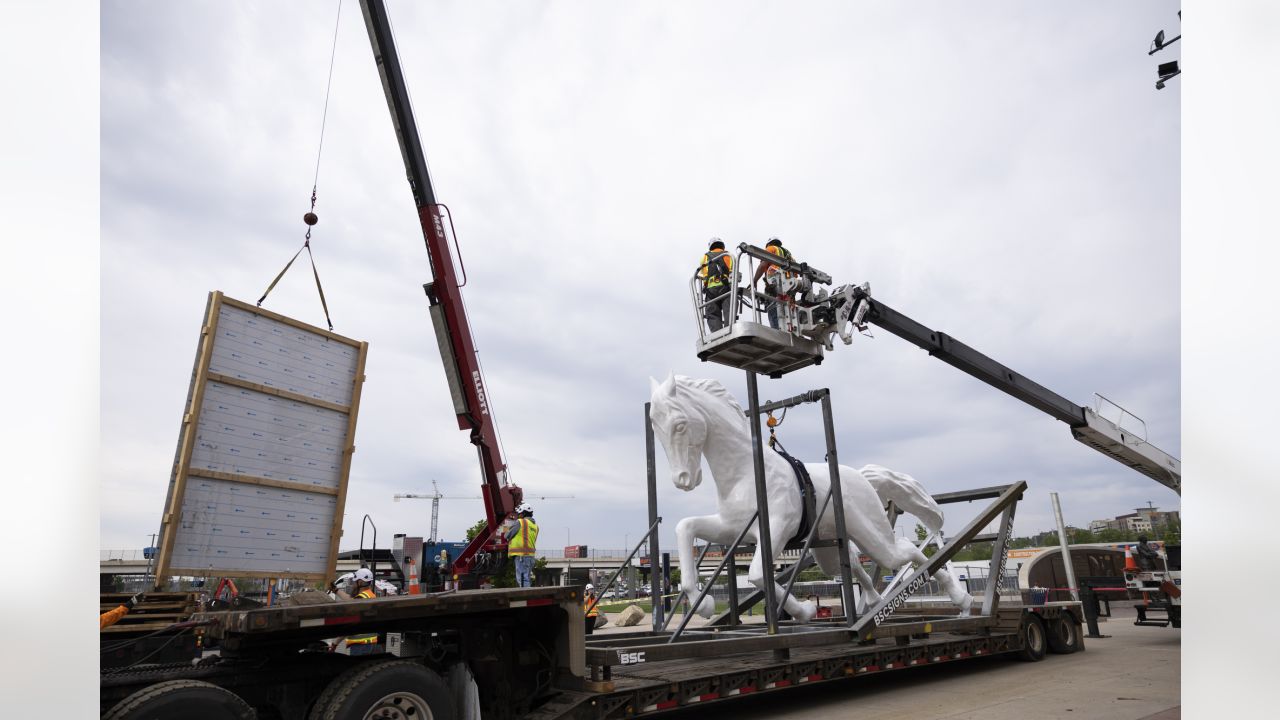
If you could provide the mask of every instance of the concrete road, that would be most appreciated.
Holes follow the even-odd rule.
[[[1085,639],[1086,651],[1070,655],[1047,655],[1042,662],[1028,663],[998,657],[971,660],[942,666],[909,669],[753,697],[750,701],[731,701],[675,712],[663,717],[705,720],[807,719],[816,720],[915,720],[919,719],[1044,720],[1175,720],[1180,718],[1180,629],[1132,626],[1135,615],[1131,608],[1114,607],[1114,617],[1100,625],[1102,633],[1113,636],[1106,639]]]

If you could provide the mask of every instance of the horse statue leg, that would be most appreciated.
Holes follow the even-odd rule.
[[[737,533],[724,522],[719,514],[713,515],[685,517],[676,524],[676,531],[681,579],[680,584],[681,592],[691,606],[697,599],[701,579],[694,547],[694,538],[717,539],[724,536],[727,530],[731,538]],[[713,616],[715,608],[715,600],[709,593],[694,611],[707,620]]]
[[[816,615],[818,605],[811,601],[800,601],[790,594],[786,594],[785,589],[775,582],[772,589],[778,605],[799,622],[806,623]],[[757,543],[757,549],[753,556],[748,573],[748,581],[762,592],[770,592],[765,587],[763,568],[764,558]],[[786,518],[776,520],[770,519],[771,536],[776,543],[778,538],[786,537],[787,530],[794,531],[794,526],[788,528]],[[782,545],[774,545],[775,553],[780,552]]]
[[[868,554],[881,566],[896,569],[900,568],[910,562],[920,566],[928,563],[928,558],[909,541],[904,538],[892,538],[894,544],[872,543],[866,549]],[[940,587],[959,608],[961,617],[970,616],[973,597],[944,569],[940,569],[932,575],[938,580]]]

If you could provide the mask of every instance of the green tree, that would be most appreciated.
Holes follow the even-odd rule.
[[[466,531],[466,540],[469,542],[482,532],[483,532],[488,528],[488,523],[486,519],[482,519],[478,521]]]
[[[1127,540],[1126,533],[1120,530],[1112,528],[1107,528],[1098,532],[1096,536],[1098,542],[1109,543],[1117,543]]]
[[[1170,520],[1164,527],[1162,535],[1160,539],[1167,545],[1180,545],[1180,522],[1175,520]]]
[[[1088,530],[1082,529],[1076,529],[1068,528],[1068,536],[1072,544],[1084,544],[1097,542],[1094,533]]]
[[[917,540],[917,545],[928,537],[928,531],[922,524],[917,522],[915,526],[915,532]],[[929,547],[925,548],[924,553],[926,557],[932,557],[937,551],[937,547],[931,544]]]

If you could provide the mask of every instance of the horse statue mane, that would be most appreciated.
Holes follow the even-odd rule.
[[[672,372],[664,382],[658,385],[654,380],[655,386],[665,387],[670,384],[677,388],[698,390],[711,395],[723,401],[735,412],[736,416],[742,418],[745,424],[746,419],[744,410],[730,392],[717,380],[709,378],[693,378],[682,375],[677,375]]]

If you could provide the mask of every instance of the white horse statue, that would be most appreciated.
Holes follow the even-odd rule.
[[[733,542],[757,508],[749,423],[741,407],[718,381],[671,375],[662,383],[651,379],[651,424],[666,453],[675,486],[688,492],[698,486],[702,478],[702,458],[706,459],[716,486],[718,513],[684,518],[676,526],[681,574],[680,591],[691,605],[697,598],[700,577],[694,552],[694,538],[727,545]],[[858,469],[842,465],[839,469],[846,527],[850,540],[851,570],[861,586],[865,608],[881,600],[871,579],[857,560],[859,547],[881,566],[897,571],[910,563],[926,563],[926,556],[906,539],[896,537],[884,510],[884,501],[893,500],[898,507],[916,516],[931,534],[940,533],[944,515],[917,480],[874,464]],[[774,560],[801,525],[803,508],[794,470],[780,454],[766,450],[764,457],[770,531]],[[815,604],[784,595],[784,589],[775,583],[773,590],[780,606],[795,619],[805,623],[817,612]],[[933,575],[963,615],[968,615],[973,598],[943,569]],[[831,488],[827,463],[805,463],[814,488],[817,509]],[[813,548],[815,560],[824,572],[834,575],[841,572],[837,547]],[[836,538],[833,503],[818,520],[817,540]],[[763,559],[758,550],[750,563],[748,581],[764,592]],[[695,611],[709,619],[713,613],[714,602],[708,596]],[[757,542],[759,523],[754,523],[743,540]]]

